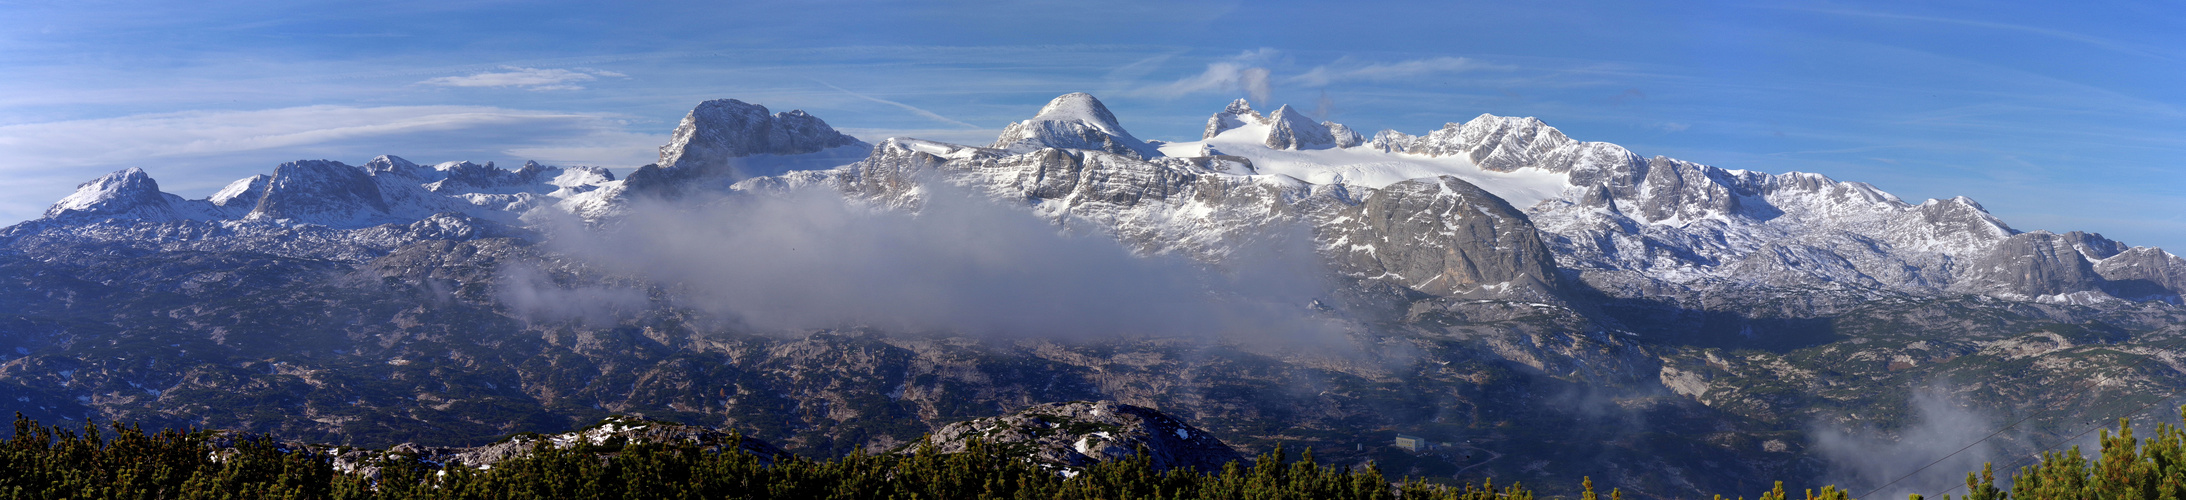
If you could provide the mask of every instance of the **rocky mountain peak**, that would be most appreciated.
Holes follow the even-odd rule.
[[[133,167],[105,175],[80,185],[75,192],[52,205],[43,216],[49,220],[75,216],[150,216],[165,215],[171,212],[166,194],[160,191],[156,182],[140,168]]]
[[[626,176],[624,187],[635,192],[665,192],[696,179],[724,179],[730,182],[750,177],[780,173],[762,167],[754,157],[788,157],[851,148],[846,154],[864,156],[870,152],[871,145],[834,129],[819,118],[799,110],[770,114],[764,106],[733,99],[717,99],[703,102],[687,115],[672,134],[670,142],[660,148],[659,162],[641,167]]]
[[[1241,98],[1231,102],[1221,111],[1210,116],[1203,133],[1203,139],[1213,138],[1223,132],[1250,124],[1266,124],[1266,118],[1258,112],[1252,109],[1248,101]]]
[[[1249,116],[1258,119],[1263,119],[1262,115],[1253,109],[1250,105],[1249,101],[1243,98],[1238,98],[1226,105],[1222,113],[1227,114],[1243,116]]]
[[[300,160],[281,164],[267,183],[265,195],[247,216],[254,219],[287,219],[336,227],[351,227],[373,224],[390,211],[378,186],[364,170],[335,161],[321,160]]]
[[[1551,298],[1561,290],[1554,257],[1524,213],[1477,186],[1449,175],[1400,182],[1372,192],[1359,204],[1341,210],[1321,236],[1339,267],[1347,274],[1372,277],[1436,296]]]
[[[1334,147],[1341,148],[1349,148],[1364,144],[1366,140],[1364,136],[1352,129],[1342,124],[1329,121],[1324,121],[1319,124],[1328,129],[1334,140]]]
[[[1418,143],[1419,138],[1415,136],[1391,129],[1384,129],[1373,136],[1366,144],[1370,148],[1384,152],[1400,153],[1409,151]]]
[[[398,156],[390,155],[381,155],[366,163],[362,168],[373,173],[415,173],[425,168]]]
[[[702,102],[679,123],[668,144],[661,147],[658,165],[664,168],[719,169],[732,168],[730,159],[760,155],[793,155],[813,153],[832,148],[848,146],[869,146],[855,138],[837,131],[818,118],[799,110],[770,114],[766,107],[733,99],[719,99]]]
[[[232,182],[212,195],[209,200],[213,205],[221,207],[239,208],[244,210],[253,209],[262,198],[272,177],[264,174],[257,174],[249,177]]]
[[[1095,150],[1141,159],[1162,157],[1157,148],[1134,137],[1121,126],[1113,114],[1097,98],[1085,93],[1069,93],[1053,99],[1032,119],[1009,124],[991,147],[1016,152],[1028,152],[1044,148]]]
[[[2015,234],[1997,243],[1984,255],[1967,263],[1967,279],[1961,286],[1972,291],[2004,295],[2059,295],[2101,289],[2104,280],[2077,246],[2078,238],[2044,231]]]
[[[1273,149],[1325,149],[1336,147],[1337,141],[1329,128],[1315,121],[1287,105],[1283,105],[1268,117],[1270,128],[1263,144]]]
[[[1448,156],[1463,155],[1476,165],[1486,170],[1507,172],[1541,163],[1551,151],[1577,143],[1554,128],[1533,117],[1501,117],[1490,114],[1483,114],[1463,124],[1451,123],[1421,139],[1409,152],[1434,156]]]

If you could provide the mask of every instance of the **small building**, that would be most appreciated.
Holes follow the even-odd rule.
[[[1414,436],[1398,434],[1395,439],[1395,447],[1412,452],[1417,452],[1426,451],[1430,446],[1429,442],[1422,438]]]

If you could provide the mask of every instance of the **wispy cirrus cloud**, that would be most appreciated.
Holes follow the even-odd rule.
[[[828,83],[815,80],[816,83],[860,99],[901,108],[923,117],[964,127],[970,129],[982,129],[980,126],[950,118],[930,111],[907,104],[895,101],[883,99],[845,89]]]
[[[509,66],[502,66],[498,72],[483,72],[465,76],[450,76],[431,78],[417,83],[423,85],[458,87],[513,87],[536,91],[553,90],[579,90],[585,88],[577,83],[593,81],[601,77],[627,78],[627,75],[617,72],[585,68],[561,69],[550,68],[546,69]]]
[[[1263,48],[1247,52],[1211,64],[1201,73],[1164,84],[1141,88],[1135,94],[1172,97],[1204,92],[1242,92],[1250,95],[1255,102],[1266,102],[1272,95],[1271,71],[1265,66],[1280,54],[1272,48]]]
[[[2149,47],[2077,32],[2020,24],[1987,21],[1974,19],[1900,14],[1891,12],[1842,9],[1820,9],[1785,7],[1774,7],[1780,9],[1804,11],[1829,15],[1948,24],[2018,32],[2078,43],[2114,52],[2168,61],[2177,60],[2174,56],[2161,53]]]
[[[1426,77],[1484,70],[1511,71],[1514,66],[1489,63],[1469,58],[1444,56],[1388,62],[1363,61],[1346,58],[1313,67],[1301,73],[1278,77],[1273,69],[1287,62],[1275,48],[1261,48],[1209,63],[1205,71],[1170,82],[1138,88],[1133,94],[1172,98],[1192,94],[1210,92],[1242,92],[1257,102],[1267,102],[1278,85],[1295,88],[1320,88],[1347,82],[1398,82]]]
[[[1400,80],[1425,76],[1481,70],[1508,70],[1511,66],[1491,64],[1468,58],[1444,56],[1387,63],[1365,63],[1354,61],[1342,60],[1329,64],[1317,66],[1304,73],[1284,79],[1284,83],[1312,87],[1321,87],[1337,83],[1356,81],[1371,81],[1376,82]]]
[[[550,124],[588,130],[620,126],[613,115],[522,110],[480,106],[407,106],[361,107],[322,105],[246,111],[194,111],[144,114],[119,117],[0,126],[0,149],[14,159],[35,158],[44,166],[81,166],[128,163],[170,158],[281,149],[429,132]]]

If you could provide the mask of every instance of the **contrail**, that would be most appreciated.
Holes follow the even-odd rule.
[[[980,126],[952,119],[923,109],[899,102],[882,99],[844,89],[815,79],[816,83],[858,98],[899,107],[925,117],[974,129],[982,129]]]

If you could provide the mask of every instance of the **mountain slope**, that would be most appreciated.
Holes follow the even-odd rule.
[[[1,229],[0,400],[39,419],[124,418],[160,425],[213,425],[330,443],[472,445],[513,432],[563,429],[619,411],[739,428],[808,456],[894,449],[960,422],[1054,401],[1110,400],[1200,422],[1202,432],[1248,453],[1283,443],[1310,445],[1330,463],[1377,463],[1400,475],[1592,476],[1639,496],[1671,498],[1732,489],[1746,476],[1821,478],[1828,455],[1807,438],[1818,428],[1900,429],[1915,422],[1908,394],[1937,380],[1980,380],[1949,391],[1972,406],[2010,415],[2028,401],[2055,402],[2018,444],[2074,434],[2073,424],[2145,405],[2186,380],[2185,259],[2081,232],[2017,231],[1965,197],[1909,203],[1869,185],[1812,174],[1731,170],[1572,139],[1537,119],[1481,116],[1419,135],[1384,130],[1367,139],[1341,124],[1311,121],[1287,106],[1264,116],[1240,100],[1211,116],[1197,142],[1145,143],[1090,94],[1066,94],[985,147],[894,137],[868,146],[801,112],[776,113],[738,100],[709,101],[686,117],[659,162],[619,179],[604,168],[373,159],[357,167],[327,159],[290,162],[194,201],[162,192],[145,170],[122,170],[87,183],[40,218]],[[928,214],[938,196],[965,194],[1051,222],[1059,232],[1112,237],[1138,256],[1189,258],[1215,281],[1276,265],[1320,287],[1262,305],[1267,317],[1343,327],[1316,343],[1299,344],[1262,323],[1216,338],[1137,336],[1091,339],[1040,331],[1000,337],[859,327],[793,331],[758,329],[695,304],[686,276],[640,276],[606,256],[561,254],[545,234],[575,226],[613,228],[648,205],[733,217],[736,199],[790,193],[841,197],[860,209]],[[1388,446],[1397,433],[1428,437],[1438,448],[1417,453]],[[1259,300],[1246,290],[1209,286],[1217,301]],[[2078,392],[2092,372],[2104,390]]]

